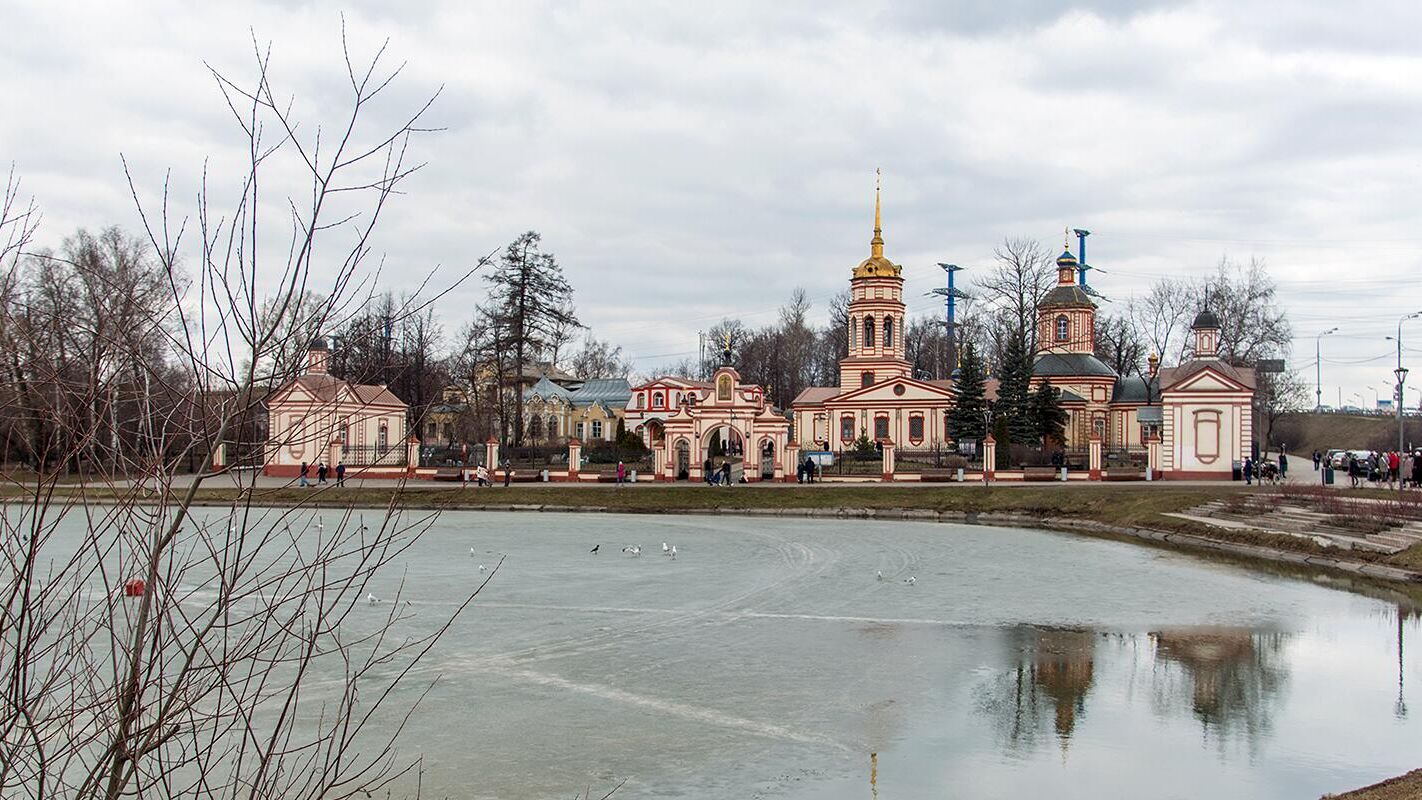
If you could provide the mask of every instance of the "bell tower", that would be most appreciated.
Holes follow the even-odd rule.
[[[874,225],[870,256],[853,269],[851,280],[851,300],[849,305],[848,356],[840,361],[840,387],[842,391],[849,391],[897,377],[908,376],[911,368],[904,355],[903,329],[905,317],[905,306],[902,296],[903,287],[902,268],[885,258],[882,225],[880,173],[876,170]]]
[[[1075,353],[1092,354],[1095,350],[1094,319],[1096,305],[1078,279],[1080,264],[1075,256],[1067,249],[1056,259],[1058,276],[1056,285],[1038,303],[1037,348],[1038,353]]]

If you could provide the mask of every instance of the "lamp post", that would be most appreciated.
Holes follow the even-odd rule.
[[[1403,492],[1403,477],[1401,473],[1401,456],[1403,451],[1404,439],[1402,408],[1405,380],[1409,370],[1400,365],[1394,371],[1397,383],[1396,399],[1396,415],[1398,427],[1398,443],[1397,454],[1399,461],[1398,488],[1400,498]]]
[[[1316,335],[1316,411],[1321,411],[1321,337],[1335,333],[1339,330],[1337,326]]]
[[[1373,411],[1378,411],[1378,404],[1380,400],[1380,393],[1378,388],[1370,385],[1366,388],[1374,393],[1374,406]]]

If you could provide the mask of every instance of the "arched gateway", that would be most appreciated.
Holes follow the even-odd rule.
[[[794,473],[794,466],[783,463],[790,430],[789,419],[767,401],[762,386],[742,383],[737,371],[725,362],[707,382],[663,377],[633,389],[633,402],[629,403],[627,425],[649,432],[653,413],[661,423],[661,439],[647,437],[655,458],[655,473],[660,480],[704,480],[708,469],[720,469],[729,462],[734,478],[749,481],[782,479]],[[664,398],[662,408],[657,408],[656,397],[671,398],[674,404],[668,404]],[[637,395],[647,396],[639,406]]]

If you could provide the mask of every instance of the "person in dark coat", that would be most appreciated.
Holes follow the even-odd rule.
[[[506,460],[504,464],[503,484],[506,488],[510,486],[513,475],[513,470],[510,462]]]
[[[335,470],[336,474],[336,485],[339,487],[344,487],[346,468],[343,461],[337,463]]]
[[[1251,485],[1253,477],[1254,467],[1253,461],[1251,457],[1247,457],[1244,461],[1242,469],[1243,475],[1247,485]]]
[[[317,471],[318,484],[326,484],[329,471],[327,466],[324,462],[320,462]]]
[[[300,487],[309,487],[310,483],[308,478],[309,472],[309,464],[304,461],[300,464],[299,483]]]
[[[1279,475],[1280,480],[1283,481],[1287,479],[1287,471],[1288,463],[1285,453],[1281,450],[1278,457]]]

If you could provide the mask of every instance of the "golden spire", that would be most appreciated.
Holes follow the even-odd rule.
[[[871,258],[882,258],[884,245],[881,228],[881,212],[880,193],[881,171],[876,167],[876,183],[875,214],[873,236],[871,240]]]

